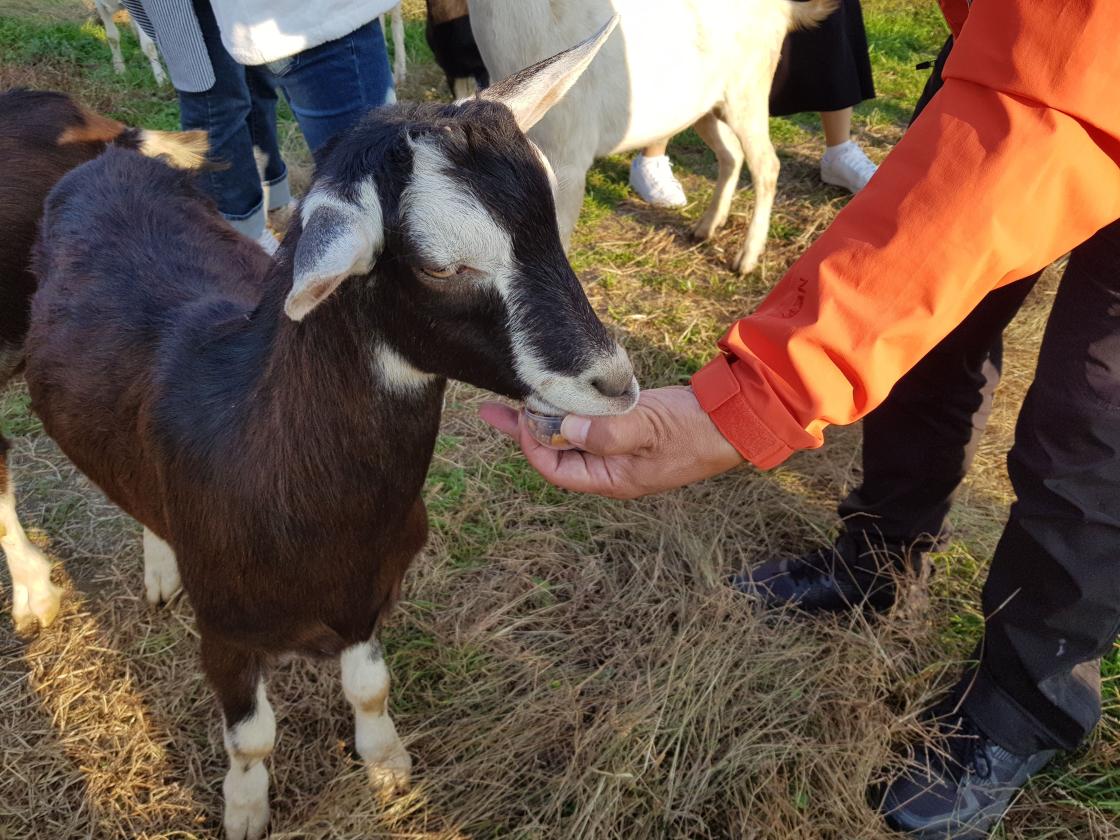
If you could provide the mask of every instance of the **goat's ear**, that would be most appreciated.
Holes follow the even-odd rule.
[[[299,321],[323,301],[349,276],[367,273],[371,270],[383,246],[384,236],[381,206],[373,183],[362,184],[356,202],[347,200],[326,189],[312,190],[301,206],[302,231],[296,245],[293,264],[293,285],[285,303],[285,313],[293,320]]]
[[[503,103],[512,111],[519,128],[525,133],[542,118],[547,112],[577,81],[618,24],[620,17],[616,14],[595,34],[576,46],[518,72],[480,92],[479,98]]]

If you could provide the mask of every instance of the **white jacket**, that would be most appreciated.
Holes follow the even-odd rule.
[[[397,5],[398,0],[210,0],[221,32],[224,45],[235,60],[244,65],[257,65],[279,60],[319,45],[345,36]]]

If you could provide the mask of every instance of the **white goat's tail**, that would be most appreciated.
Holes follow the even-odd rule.
[[[168,165],[176,168],[191,170],[200,169],[208,164],[209,143],[206,131],[198,130],[174,132],[140,129],[137,133],[136,147],[146,156],[163,159]]]
[[[798,2],[794,0],[783,0],[786,4],[790,14],[790,31],[801,29],[810,29],[815,27],[832,14],[839,8],[839,0],[807,0],[807,2]]]

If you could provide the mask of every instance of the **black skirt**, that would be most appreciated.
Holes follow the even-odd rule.
[[[816,28],[792,32],[786,37],[772,87],[770,101],[770,113],[776,117],[807,112],[834,111],[849,107],[875,96],[866,34],[859,0],[841,0],[840,7]]]

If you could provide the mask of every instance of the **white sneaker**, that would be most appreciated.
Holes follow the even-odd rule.
[[[672,172],[672,164],[668,156],[648,157],[638,154],[632,161],[630,172],[630,185],[643,200],[656,207],[682,207],[688,202],[682,186]]]
[[[258,237],[257,242],[264,251],[270,256],[274,256],[279,247],[279,241],[271,229],[266,227],[260,236]]]
[[[822,181],[827,184],[843,187],[853,193],[858,193],[868,182],[877,170],[877,165],[872,162],[858,145],[849,140],[839,145],[827,148],[821,160],[820,170]]]

